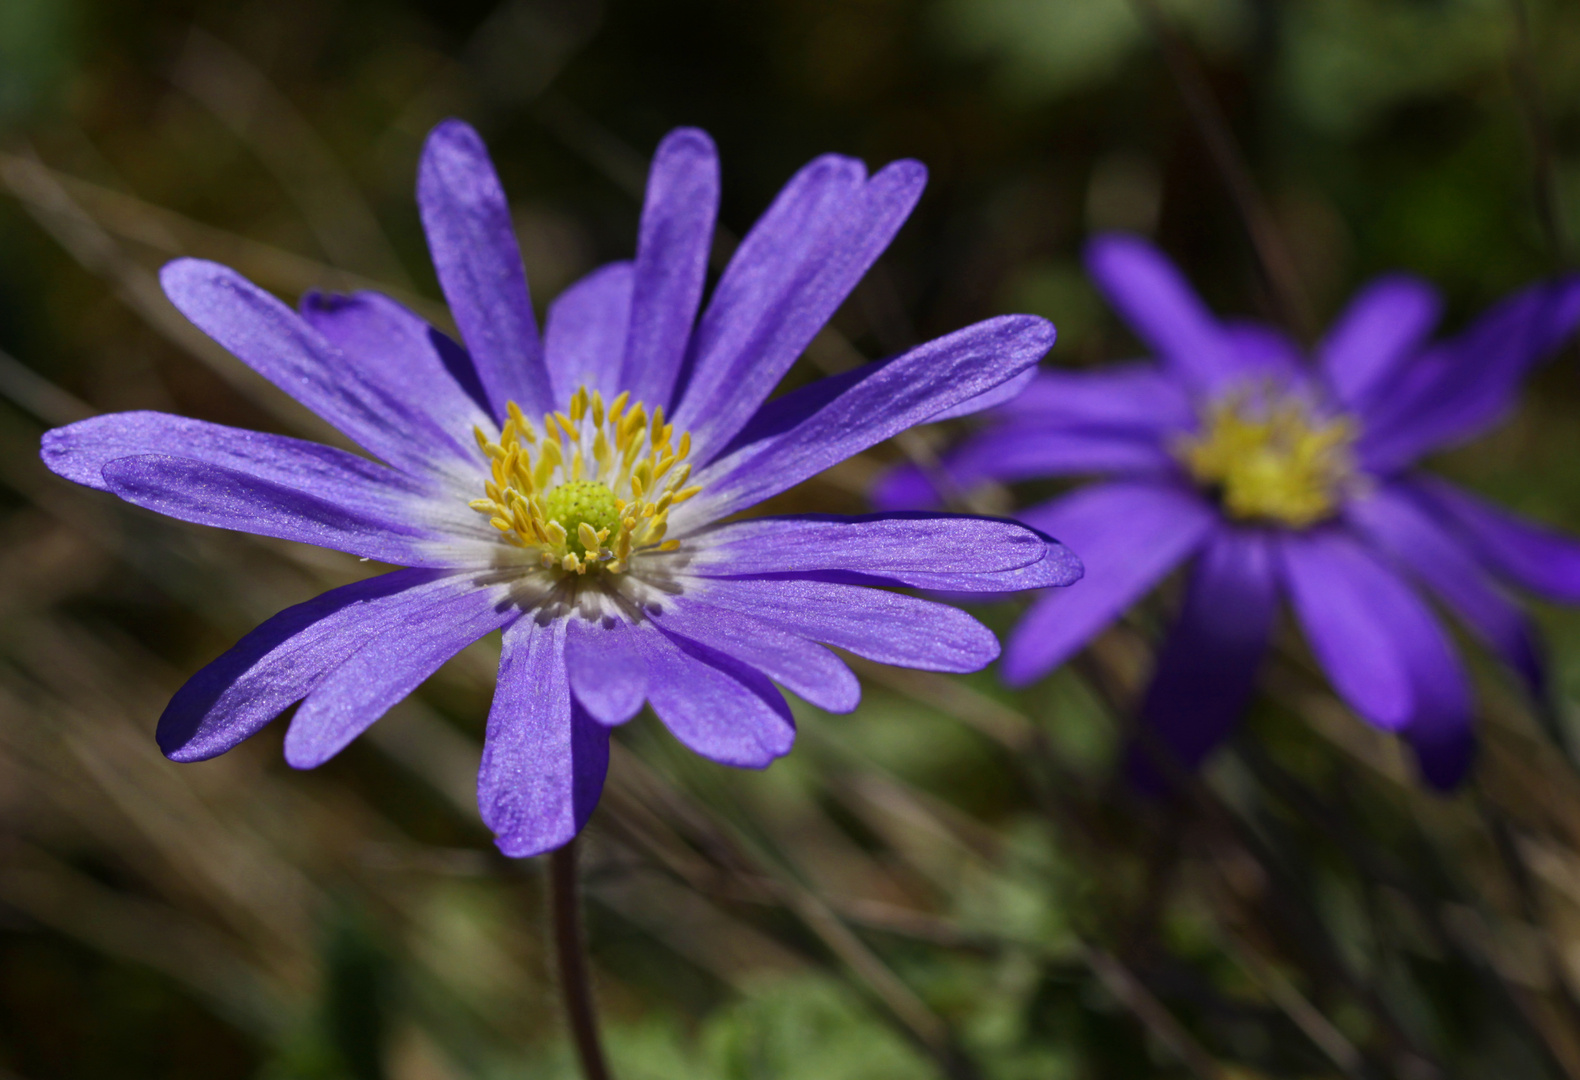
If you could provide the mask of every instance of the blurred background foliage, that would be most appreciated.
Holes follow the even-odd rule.
[[[1153,234],[1222,311],[1270,314],[1251,249],[1137,5],[1111,0],[0,0],[0,1077],[421,1080],[573,1076],[545,951],[540,867],[498,858],[475,815],[473,783],[497,643],[472,648],[327,767],[294,774],[280,760],[281,723],[217,761],[177,767],[155,750],[152,723],[180,681],[273,611],[368,571],[347,557],[160,520],[47,475],[35,456],[41,430],[99,411],[147,407],[319,438],[319,424],[193,331],[161,299],[152,273],[177,253],[220,259],[291,299],[309,287],[380,287],[444,323],[411,196],[420,139],[439,118],[461,114],[484,130],[503,173],[539,304],[599,262],[631,254],[646,154],[673,125],[706,126],[724,156],[723,226],[739,235],[796,167],[822,151],[926,161],[933,184],[899,242],[797,369],[805,379],[1002,311],[1047,314],[1061,329],[1050,363],[1092,364],[1134,352],[1080,273],[1079,248],[1094,229]],[[867,697],[853,718],[800,709],[801,745],[766,774],[733,773],[682,753],[650,719],[621,730],[607,794],[584,845],[591,943],[615,1066],[625,1080],[1212,1077],[1580,1078],[1580,779],[1550,734],[1571,732],[1580,682],[1580,616],[1546,609],[1556,682],[1552,707],[1533,710],[1489,663],[1480,672],[1486,751],[1473,785],[1449,800],[1417,792],[1397,749],[1336,705],[1296,643],[1280,649],[1245,735],[1169,806],[1137,801],[1115,769],[1164,610],[1145,607],[1040,687],[1011,696],[988,674],[959,680],[859,665]],[[1511,286],[1561,268],[1580,229],[1580,7],[1556,0],[1166,0],[1159,7],[1223,108],[1322,318],[1369,274],[1404,267],[1441,283],[1455,323]],[[1440,467],[1528,514],[1580,528],[1580,429],[1573,353],[1545,372],[1510,425]],[[852,511],[892,448],[840,467],[780,504]],[[1007,628],[1014,605],[983,615]]]

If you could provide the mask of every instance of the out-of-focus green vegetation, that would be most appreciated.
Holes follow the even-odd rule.
[[[444,115],[462,114],[484,130],[504,176],[539,304],[599,262],[631,254],[646,152],[673,125],[706,126],[724,155],[724,226],[741,233],[795,168],[821,151],[926,161],[934,182],[893,250],[805,361],[803,377],[1007,310],[1049,315],[1062,331],[1050,363],[1093,364],[1134,350],[1079,273],[1078,248],[1093,229],[1152,233],[1223,311],[1269,314],[1254,258],[1144,21],[1127,0],[501,0],[0,0],[0,1078],[446,1080],[573,1076],[545,953],[540,868],[495,856],[471,794],[497,644],[471,649],[327,767],[299,775],[282,764],[279,724],[220,760],[178,767],[157,754],[152,722],[181,681],[265,616],[367,570],[348,557],[159,520],[47,475],[35,457],[41,430],[98,411],[154,407],[239,425],[321,436],[312,419],[192,331],[160,298],[152,273],[177,253],[219,258],[289,298],[310,287],[381,287],[444,322],[410,196],[420,139]],[[1291,636],[1242,739],[1177,804],[1149,805],[1129,794],[1115,767],[1163,611],[1145,608],[1042,686],[1011,696],[988,674],[960,680],[861,665],[867,699],[850,718],[800,710],[801,745],[766,774],[736,773],[687,756],[649,719],[621,731],[607,794],[585,843],[591,944],[616,1069],[627,1080],[1217,1077],[1580,1078],[1580,779],[1499,672],[1481,665],[1487,749],[1473,786],[1446,801],[1415,790],[1398,750],[1336,705]],[[1322,317],[1370,273],[1404,267],[1441,282],[1456,322],[1512,286],[1560,267],[1580,230],[1580,9],[1561,0],[1526,0],[1530,48],[1522,53],[1517,0],[1181,0],[1161,5],[1221,103]],[[1580,528],[1576,370],[1573,352],[1541,376],[1510,426],[1440,466],[1526,513]],[[1549,609],[1559,728],[1570,728],[1580,687],[1580,617]],[[843,466],[784,501],[784,507],[854,510],[885,452]],[[1006,628],[1013,605],[983,615]]]

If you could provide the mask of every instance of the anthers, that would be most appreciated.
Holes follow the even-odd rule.
[[[581,387],[572,395],[566,410],[543,415],[541,427],[525,416],[515,402],[508,402],[508,418],[496,443],[479,428],[473,428],[477,443],[489,464],[491,476],[485,483],[486,497],[470,501],[471,508],[487,516],[511,546],[537,552],[540,566],[582,576],[591,571],[618,573],[626,569],[633,555],[645,550],[673,551],[680,542],[664,539],[670,508],[696,496],[701,486],[686,486],[692,467],[684,461],[690,450],[690,435],[682,432],[676,441],[672,424],[665,423],[661,406],[649,411],[624,391],[606,407],[600,392]]]

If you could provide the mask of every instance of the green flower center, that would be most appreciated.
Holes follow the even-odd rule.
[[[585,557],[598,555],[597,544],[590,550],[582,543],[580,525],[588,525],[594,534],[613,529],[619,522],[619,508],[616,495],[607,485],[599,481],[581,480],[559,485],[549,492],[543,502],[546,517],[561,524],[570,539]]]

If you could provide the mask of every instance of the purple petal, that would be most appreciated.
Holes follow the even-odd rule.
[[[488,721],[478,784],[478,802],[484,822],[495,832],[499,849],[509,857],[529,857],[563,846],[576,836],[596,808],[608,769],[608,733],[577,706],[570,692],[564,658],[566,621],[558,619],[542,624],[530,617],[520,619],[505,631],[498,683]]]
[[[705,490],[671,516],[677,533],[689,522],[710,521],[746,508],[922,421],[944,408],[981,393],[1035,364],[1052,342],[1052,326],[1033,316],[1010,316],[989,320],[926,344],[889,361],[828,379],[774,400],[741,436],[739,449],[704,468],[695,479]]]
[[[652,628],[644,628],[636,635],[646,657],[650,676],[649,699],[656,714],[681,744],[707,759],[735,767],[762,768],[790,751],[795,736],[795,723],[781,694],[763,675],[724,653],[684,637],[672,637]]]
[[[1196,412],[1182,385],[1151,362],[1115,364],[1091,371],[1039,370],[1026,391],[999,409],[994,418],[1009,421],[1023,420],[1047,426],[1080,430],[1122,430],[1164,438],[1166,434],[1191,428],[1196,423]]]
[[[570,618],[565,645],[566,665],[573,694],[594,720],[605,725],[620,725],[634,717],[645,701],[648,685],[647,666],[635,637],[639,631],[621,617],[610,616],[597,620]]]
[[[1066,544],[1085,564],[1085,577],[1073,588],[1038,598],[1014,630],[1006,648],[1003,677],[1012,686],[1028,685],[1067,660],[1200,545],[1208,535],[1216,519],[1211,509],[1195,495],[1179,487],[1140,481],[1118,481],[1090,487],[1021,513],[1022,520]]]
[[[891,571],[992,572],[1026,566],[1044,559],[1047,543],[1033,531],[1012,521],[960,515],[887,514],[856,518],[811,515],[802,517],[760,518],[718,526],[696,536],[697,554],[686,564],[689,574],[732,576],[831,569],[877,572]]]
[[[1430,334],[1440,317],[1442,304],[1438,292],[1422,279],[1400,274],[1377,278],[1352,300],[1317,349],[1317,356],[1332,390],[1339,402],[1349,409],[1363,409],[1375,391],[1398,372]]]
[[[566,289],[550,306],[545,337],[546,360],[553,383],[554,401],[565,403],[580,385],[601,391],[607,401],[621,393],[621,373],[630,318],[634,270],[630,262],[616,262],[597,269]]]
[[[1565,603],[1580,603],[1580,541],[1510,513],[1445,482],[1421,475],[1408,484],[1408,491],[1465,537],[1483,563],[1508,581],[1553,600]]]
[[[1259,532],[1221,527],[1208,541],[1192,572],[1184,606],[1162,650],[1141,711],[1142,718],[1185,769],[1194,769],[1234,731],[1252,697],[1255,681],[1278,612],[1278,587],[1270,538]],[[1133,756],[1135,778],[1147,790],[1167,790],[1164,774],[1142,746]]]
[[[946,409],[930,418],[929,422],[934,423],[955,419],[1000,407],[1014,400],[1033,384],[1039,373],[1036,368],[1032,368],[984,393]]]
[[[435,269],[496,420],[503,421],[507,400],[515,400],[530,417],[555,409],[519,250],[506,197],[480,136],[464,122],[448,119],[429,134],[419,167],[417,198]]]
[[[889,243],[920,197],[926,178],[925,168],[912,160],[892,163],[863,185],[864,170],[859,162],[830,155],[815,160],[794,177],[744,240],[723,275],[699,323],[692,347],[690,377],[673,416],[677,429],[691,432],[698,461],[706,461],[733,438],[766,400],[781,378]],[[940,403],[934,415],[963,400]],[[987,392],[997,382],[981,386],[975,393]]]
[[[379,487],[350,470],[322,481],[289,485],[220,465],[162,453],[114,459],[103,466],[102,475],[109,490],[126,501],[178,520],[317,545],[400,566],[456,566],[454,543],[439,530],[449,522],[430,516],[433,500],[413,497],[405,514],[396,499],[381,500]],[[473,547],[489,544],[486,538],[459,542]]]
[[[493,426],[472,362],[458,344],[397,302],[376,292],[363,292],[348,296],[312,292],[304,295],[300,302],[301,316],[357,366],[359,371],[393,398],[423,411],[432,419],[435,428],[448,434],[441,447],[475,470],[479,464],[479,454],[469,434],[475,425]]]
[[[685,596],[645,609],[652,622],[672,637],[678,636],[709,647],[755,669],[818,708],[835,713],[850,713],[860,701],[860,684],[848,667],[828,649],[749,615]]]
[[[1240,358],[1225,332],[1174,265],[1154,247],[1138,237],[1110,233],[1095,239],[1087,246],[1086,261],[1092,279],[1141,340],[1151,346],[1168,366],[1197,391],[1211,393],[1244,374]]]
[[[180,259],[166,265],[159,276],[167,297],[193,324],[235,356],[373,454],[408,471],[427,471],[433,458],[433,448],[455,443],[456,433],[439,427],[425,411],[393,396],[348,359],[346,355],[286,305],[225,266],[194,259]]]
[[[1373,403],[1364,416],[1364,432],[1358,448],[1366,467],[1373,472],[1390,473],[1405,467],[1425,453],[1472,438],[1500,420],[1514,404],[1521,381],[1533,365],[1556,349],[1580,321],[1580,277],[1535,285],[1500,302],[1453,340],[1433,346],[1413,361],[1373,397]]]
[[[476,586],[464,575],[441,576],[429,570],[401,570],[338,588],[276,614],[191,678],[173,697],[159,720],[156,737],[161,750],[174,761],[192,762],[217,756],[258,731],[283,710],[312,691],[324,677],[367,642],[402,625],[411,611]]]
[[[1389,485],[1349,504],[1345,518],[1369,541],[1388,554],[1401,569],[1413,575],[1435,592],[1539,694],[1543,691],[1544,677],[1534,627],[1520,609],[1500,590],[1473,553],[1450,529],[1444,527],[1404,488]]]
[[[657,148],[651,167],[642,216],[621,385],[636,400],[668,410],[701,298],[719,200],[719,165],[713,142],[705,133],[692,127],[672,131]]]
[[[504,584],[471,590],[425,606],[406,610],[335,669],[307,695],[288,728],[284,748],[287,762],[297,768],[314,768],[335,755],[387,711],[410,694],[450,658],[491,631],[507,626],[522,615]]]
[[[960,609],[900,594],[835,582],[801,579],[748,579],[693,578],[686,592],[711,605],[739,611],[798,636],[831,645],[877,662],[932,671],[965,672],[980,670],[998,656],[998,643],[991,632]]]
[[[1277,327],[1249,320],[1227,319],[1222,322],[1222,331],[1230,343],[1238,361],[1231,378],[1243,384],[1270,381],[1284,384],[1305,381],[1306,373],[1302,351],[1297,343]]]

